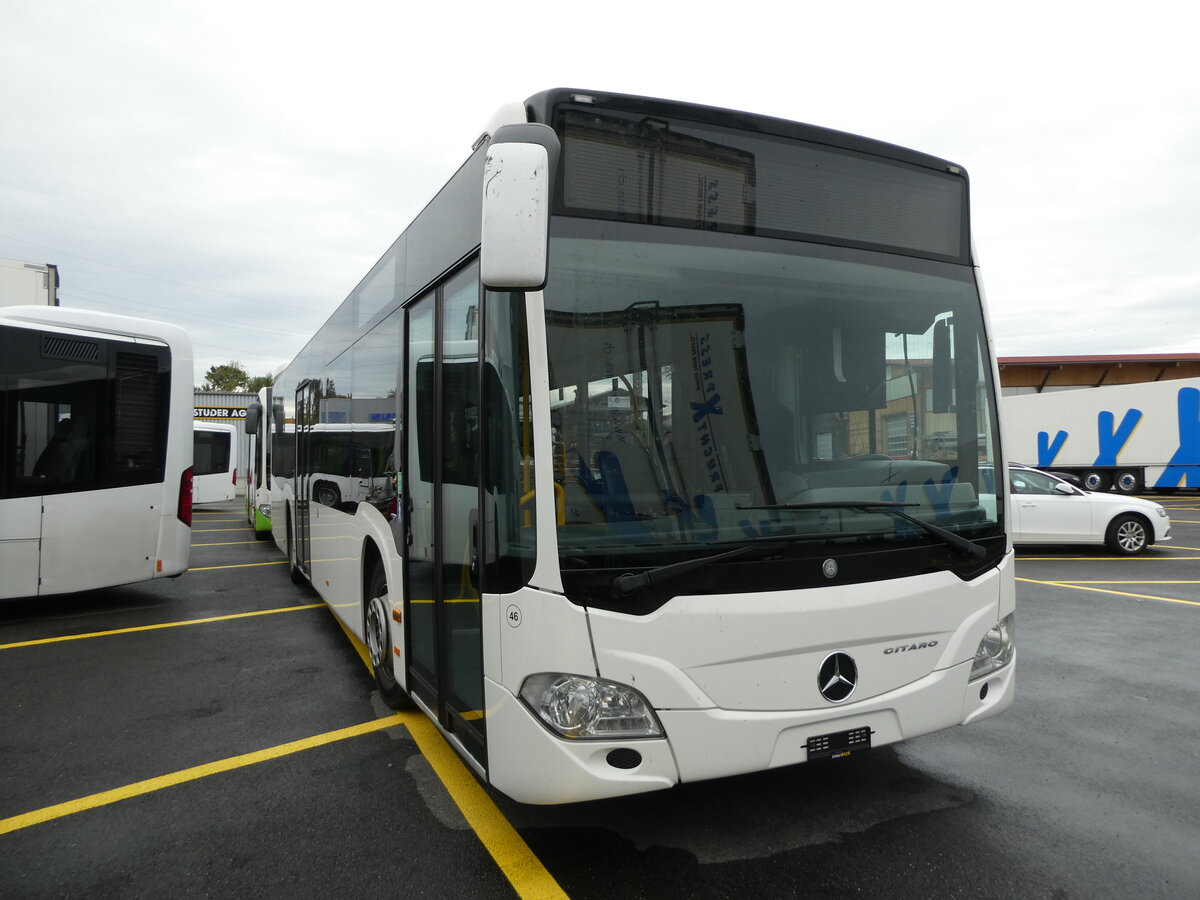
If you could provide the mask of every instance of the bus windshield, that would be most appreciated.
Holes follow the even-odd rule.
[[[545,293],[555,470],[564,503],[557,534],[564,571],[626,562],[653,567],[714,550],[713,544],[792,534],[862,541],[929,542],[927,531],[862,503],[902,504],[908,514],[970,538],[1000,533],[991,475],[995,455],[995,410],[979,299],[971,267],[870,251],[679,229],[559,218],[552,239],[552,269]],[[795,542],[798,552],[827,553],[816,540]]]

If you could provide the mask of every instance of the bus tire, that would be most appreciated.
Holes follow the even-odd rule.
[[[400,685],[395,675],[389,620],[391,609],[385,572],[381,564],[375,564],[371,570],[365,598],[365,616],[364,631],[368,653],[374,673],[376,684],[386,704],[393,709],[412,709],[415,705],[409,695]]]
[[[1130,514],[1119,516],[1111,522],[1106,533],[1106,545],[1116,554],[1126,556],[1136,555],[1144,551],[1149,543],[1149,525],[1141,516]]]

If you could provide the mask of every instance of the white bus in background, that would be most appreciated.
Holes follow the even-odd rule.
[[[189,565],[192,506],[192,354],[190,338],[178,326],[117,315],[55,307],[18,306],[0,309],[0,598],[42,596],[93,589],[181,574]]]
[[[233,500],[237,494],[237,442],[238,428],[233,425],[213,422],[195,421],[193,428],[193,505]]]
[[[278,416],[273,415],[273,392],[271,387],[263,387],[259,392],[256,399],[251,401],[243,424],[246,446],[244,457],[247,461],[244,502],[247,521],[254,529],[256,540],[270,539],[272,527],[270,493],[272,446],[272,429],[277,425],[282,434],[284,427],[281,408]]]
[[[481,777],[519,802],[559,803],[620,795],[848,754],[992,716],[1011,705],[1015,679],[1013,554],[1006,530],[1007,486],[985,476],[1003,462],[997,407],[998,380],[971,246],[967,178],[960,166],[910,150],[794,122],[642,97],[553,89],[501,110],[465,162],[274,382],[274,401],[294,431],[273,434],[272,531],[296,581],[308,581],[367,648],[384,699],[423,709]],[[331,453],[354,462],[356,445],[381,435],[394,441],[390,461],[376,453],[365,491],[328,488]]]

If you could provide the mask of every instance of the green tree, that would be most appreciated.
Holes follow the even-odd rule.
[[[226,392],[245,391],[250,378],[249,374],[240,362],[232,360],[225,364],[212,366],[208,369],[203,383],[199,388],[203,391],[222,391]]]
[[[249,392],[256,393],[264,387],[268,387],[273,385],[273,377],[269,374],[266,375],[251,377],[248,382],[246,389]]]

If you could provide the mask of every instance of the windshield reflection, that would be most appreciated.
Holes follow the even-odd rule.
[[[971,273],[963,267],[866,252],[722,236],[699,246],[689,231],[687,244],[648,243],[668,230],[627,227],[631,241],[614,240],[611,222],[604,240],[578,235],[594,223],[571,222],[572,236],[554,237],[554,267],[545,293],[556,482],[566,502],[558,537],[565,567],[587,566],[616,546],[638,549],[648,565],[677,558],[677,550],[780,534],[865,532],[889,539],[928,539],[926,531],[884,512],[769,508],[795,504],[901,503],[909,515],[970,536],[996,532],[994,488],[979,466],[993,461],[994,417],[984,362],[980,308]]]

